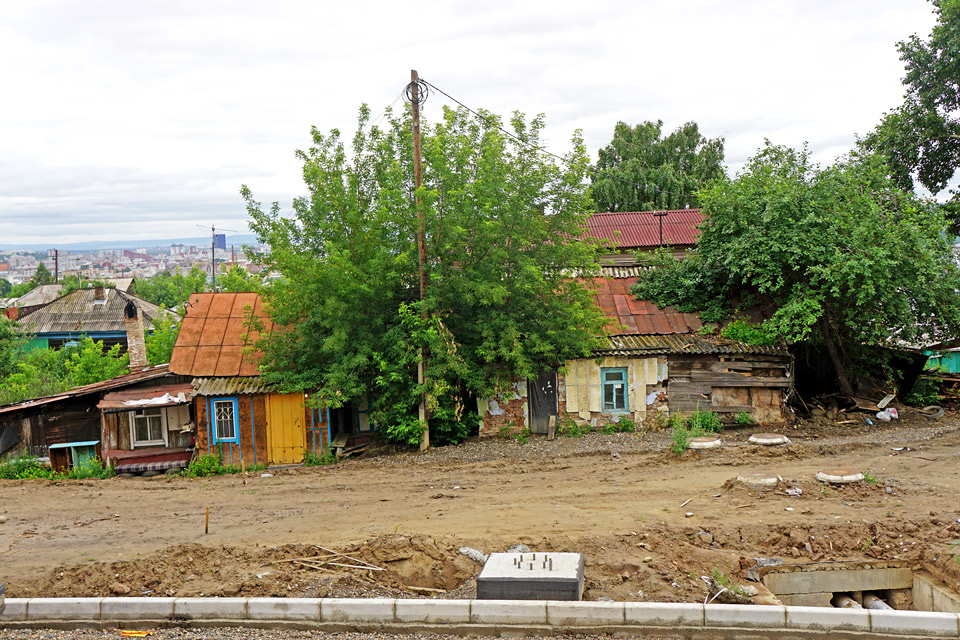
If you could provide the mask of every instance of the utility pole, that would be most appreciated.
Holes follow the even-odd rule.
[[[215,293],[216,290],[215,279],[215,247],[216,241],[215,226],[211,224],[211,231],[212,235],[211,244],[211,273],[212,289]]]
[[[59,270],[58,253],[58,249],[54,249],[55,267],[55,283],[59,283]]]
[[[421,151],[420,120],[420,106],[421,98],[418,74],[416,70],[411,70],[411,80],[409,86],[409,95],[412,106],[412,120],[414,155],[415,202],[417,217],[417,237],[420,296],[422,308],[422,319],[427,320],[425,302],[427,285],[426,262],[426,238],[425,220],[418,191],[423,182]],[[419,450],[424,451],[430,446],[426,391],[424,390],[420,400],[419,409],[419,420],[423,428]],[[426,348],[422,346],[418,366],[418,384],[425,389],[425,371],[427,355]]]

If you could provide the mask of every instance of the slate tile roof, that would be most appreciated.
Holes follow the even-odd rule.
[[[162,313],[173,313],[132,294],[108,287],[103,290],[105,298],[100,304],[95,300],[96,288],[75,290],[49,303],[19,320],[18,324],[24,331],[41,336],[47,334],[67,333],[78,335],[84,334],[91,335],[109,332],[125,332],[125,306],[131,299],[139,307],[145,328],[149,328],[153,320]]]
[[[660,246],[660,220],[654,213],[662,213],[663,235],[663,245],[680,246],[695,245],[700,233],[698,227],[705,219],[700,209],[685,209],[654,212],[619,212],[595,213],[586,221],[587,231],[584,236],[611,241],[620,249],[633,249]]]
[[[273,329],[272,323],[263,311],[262,302],[257,293],[199,293],[191,296],[171,358],[170,370],[178,374],[202,377],[252,377],[258,375],[257,365],[260,355],[247,353],[246,349],[254,344],[259,336],[255,331],[247,335],[247,329],[244,325],[246,309],[252,309],[254,314],[263,321],[266,332]]]

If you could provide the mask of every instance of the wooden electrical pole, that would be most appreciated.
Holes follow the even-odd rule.
[[[412,109],[412,120],[414,155],[415,202],[417,218],[417,233],[418,265],[422,318],[427,319],[427,311],[425,305],[427,284],[426,263],[426,238],[425,219],[418,190],[422,185],[423,180],[421,150],[420,121],[420,96],[418,72],[411,69],[410,94]],[[419,420],[423,428],[419,450],[423,451],[429,448],[429,425],[427,411],[427,397],[425,387],[426,347],[421,347],[420,358],[418,365],[418,383],[424,390],[421,396],[419,407]]]

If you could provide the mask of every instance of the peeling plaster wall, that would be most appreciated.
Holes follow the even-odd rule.
[[[495,398],[478,399],[477,404],[479,418],[479,437],[486,437],[502,435],[516,435],[523,429],[528,427],[528,393],[526,380],[520,380],[512,383],[512,388],[510,392],[499,394]]]
[[[571,417],[581,423],[588,422],[594,427],[616,421],[622,414],[604,414],[602,410],[602,391],[601,368],[626,368],[629,388],[628,402],[630,411],[629,416],[638,424],[646,418],[648,411],[665,410],[666,406],[663,383],[666,379],[668,372],[665,358],[645,357],[610,356],[600,359],[580,359],[569,361],[566,366],[567,372],[559,381],[560,393],[560,417]],[[648,405],[647,400],[652,395],[654,401]]]

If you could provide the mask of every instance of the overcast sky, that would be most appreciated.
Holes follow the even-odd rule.
[[[615,123],[663,119],[667,133],[686,121],[695,120],[706,137],[725,137],[727,164],[735,173],[766,139],[796,147],[808,141],[817,161],[831,163],[901,101],[903,68],[894,45],[915,32],[927,36],[935,20],[926,0],[606,0],[358,2],[211,0],[33,0],[0,4],[0,244],[202,236],[198,223],[247,232],[239,186],[247,183],[261,202],[279,201],[284,208],[305,191],[293,150],[308,147],[310,126],[353,132],[358,106],[367,102],[375,115],[394,102],[409,79],[410,69],[467,105],[500,113],[546,113],[549,150],[563,154],[574,129],[582,129],[592,158],[610,140]],[[424,118],[438,118],[444,98],[434,93],[424,107]]]

